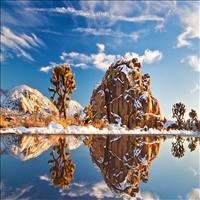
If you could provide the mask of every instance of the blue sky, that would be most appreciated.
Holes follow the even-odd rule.
[[[88,104],[93,89],[102,78],[106,70],[113,61],[122,56],[130,57],[136,56],[142,61],[142,73],[150,73],[152,93],[160,102],[162,114],[170,119],[171,115],[171,109],[173,104],[180,101],[186,105],[188,110],[192,108],[199,112],[199,99],[200,85],[199,76],[200,68],[199,45],[200,33],[199,29],[200,25],[200,4],[196,1],[192,2],[182,1],[133,1],[117,2],[83,1],[1,1],[1,88],[7,89],[20,84],[26,84],[37,89],[47,96],[50,96],[48,89],[52,68],[55,63],[62,63],[66,62],[71,64],[77,84],[77,88],[72,97],[83,105]]]

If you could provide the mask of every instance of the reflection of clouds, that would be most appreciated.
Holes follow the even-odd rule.
[[[200,198],[200,188],[195,188],[190,192],[188,193],[186,199],[189,200],[199,200]]]
[[[1,195],[1,199],[4,200],[28,200],[32,198],[30,197],[28,197],[27,194],[32,188],[33,187],[32,185],[24,187],[18,188],[16,188],[13,192],[13,189],[9,187],[5,186],[3,182],[1,182],[0,185]]]
[[[159,197],[158,196],[153,194],[149,192],[142,192],[141,195],[142,198],[140,199],[145,200],[159,200]]]
[[[50,178],[46,175],[43,175],[39,176],[39,178],[40,180],[50,182]]]
[[[146,192],[141,192],[137,193],[135,197],[132,197],[126,194],[122,196],[123,200],[159,200],[159,197],[158,196],[151,193],[152,192],[144,191]]]
[[[178,195],[178,200],[200,200],[200,188],[193,188],[195,189],[191,189],[193,190],[187,194],[186,197],[184,197],[180,195]]]
[[[70,191],[68,192],[61,189],[59,191],[61,196],[67,196],[73,198],[74,196],[74,198],[86,196],[86,195],[91,197],[93,199],[100,199],[109,198],[113,199],[116,198],[121,198],[110,190],[104,181],[102,181],[94,184],[84,183],[73,183],[70,188]],[[128,195],[124,195],[120,197],[124,200],[159,200],[159,197],[149,192],[140,192],[136,197],[132,197]]]
[[[95,183],[95,184],[73,183],[69,192],[66,192],[62,190],[59,191],[61,195],[61,196],[78,197],[84,196],[86,195],[90,195],[88,196],[93,197],[98,199],[109,198],[113,198],[114,196],[114,195],[107,186],[105,182],[101,181],[102,182]]]
[[[194,177],[198,175],[197,169],[196,171],[193,167],[189,167],[189,169],[193,174]]]

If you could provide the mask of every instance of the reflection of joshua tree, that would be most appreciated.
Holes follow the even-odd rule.
[[[184,138],[183,138],[180,136],[178,136],[176,140],[176,142],[172,142],[172,146],[171,151],[173,156],[176,157],[180,158],[184,156],[185,150],[183,143],[184,145]]]
[[[91,134],[90,136],[86,136],[84,140],[83,141],[83,142],[90,150],[92,143],[93,137]]]
[[[188,148],[189,148],[191,152],[195,150],[197,146],[197,141],[198,143],[199,138],[194,138],[190,137],[192,138],[187,138],[188,143],[189,141]]]
[[[54,146],[50,154],[52,156],[52,160],[49,160],[48,163],[52,165],[53,165],[50,170],[52,182],[55,186],[58,186],[64,189],[69,187],[75,170],[75,164],[72,163],[72,159],[70,158],[70,154],[66,150],[68,146],[68,145],[66,142],[65,138],[59,138],[58,143],[58,144]],[[56,158],[55,154],[55,150],[57,150],[57,152],[56,152],[58,156]]]

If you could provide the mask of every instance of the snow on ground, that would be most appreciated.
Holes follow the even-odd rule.
[[[132,130],[128,130],[125,128],[118,125],[110,124],[106,127],[102,129],[98,129],[90,125],[88,126],[78,126],[72,125],[65,128],[61,127],[63,126],[54,122],[52,122],[46,127],[35,127],[27,128],[20,126],[21,127],[11,128],[1,129],[0,132],[2,134],[10,133],[21,134],[84,134],[88,135],[91,134],[134,134],[136,135],[141,134],[166,135],[164,134],[173,135],[199,135],[200,137],[200,132],[196,132],[185,130],[168,130],[170,131],[164,130],[159,130],[151,128],[150,129],[146,131],[141,129],[142,128],[137,128]]]

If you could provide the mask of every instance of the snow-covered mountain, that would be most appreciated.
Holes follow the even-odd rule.
[[[24,113],[28,113],[32,114],[35,113],[48,114],[57,115],[58,111],[54,104],[45,96],[37,90],[30,87],[26,85],[21,85],[13,88],[9,90],[0,90],[1,100],[1,106],[2,108],[6,108],[10,110],[17,111]],[[70,100],[67,102],[68,106],[67,110],[68,116],[68,118],[72,119],[76,113],[80,113],[81,117],[82,116],[84,115],[83,108],[79,103],[74,100]]]
[[[28,113],[33,114],[31,113],[38,112],[44,114],[52,114],[54,115],[58,113],[57,109],[51,101],[41,93],[37,90],[30,87],[26,85],[21,85],[13,88],[4,93],[3,99],[2,97],[1,100],[1,107],[10,109],[11,110],[19,111],[24,113]]]
[[[83,118],[85,114],[84,115],[83,109],[84,109],[77,101],[73,100],[69,100],[67,103],[68,106],[67,111],[67,116],[69,119],[73,119],[75,114],[78,113],[80,113],[80,117]]]

